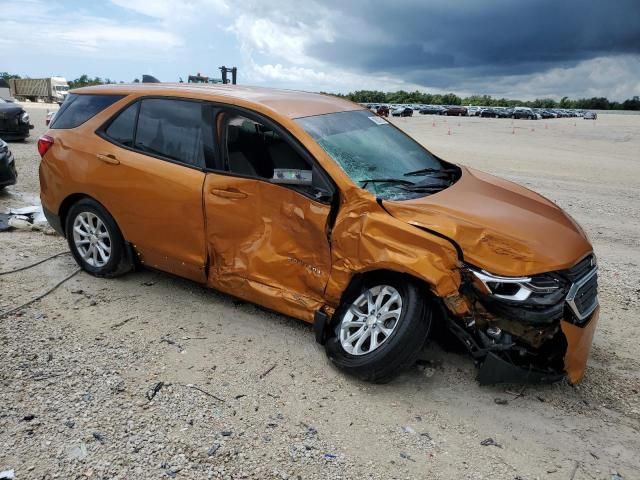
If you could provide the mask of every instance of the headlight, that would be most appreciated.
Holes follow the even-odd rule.
[[[559,281],[551,277],[542,276],[530,277],[506,277],[494,275],[482,270],[477,270],[470,268],[469,270],[481,284],[486,294],[502,299],[513,301],[525,301],[533,294],[546,294],[553,293],[558,290],[561,286]]]
[[[28,113],[26,112],[24,112],[21,117],[21,122],[24,123],[29,123],[30,118]]]

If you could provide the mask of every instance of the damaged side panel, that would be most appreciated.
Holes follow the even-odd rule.
[[[384,269],[411,275],[426,282],[437,296],[446,297],[457,293],[460,280],[457,253],[450,243],[443,239],[423,232],[412,226],[391,217],[379,205],[367,198],[362,198],[358,201],[350,201],[347,208],[339,213],[332,235],[332,270],[324,297],[331,306],[337,306],[343,293],[355,274]]]

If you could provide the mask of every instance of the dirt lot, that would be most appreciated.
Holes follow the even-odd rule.
[[[286,478],[581,479],[640,479],[640,358],[640,115],[601,115],[599,120],[565,119],[533,121],[422,116],[393,120],[443,158],[501,175],[538,191],[560,204],[584,226],[595,246],[600,266],[602,313],[586,378],[580,386],[478,387],[471,359],[428,344],[423,355],[431,361],[384,386],[365,384],[342,375],[328,363],[309,326],[157,271],[141,271],[116,280],[102,280],[80,273],[43,300],[0,322],[0,469],[15,468],[17,479],[234,478]],[[33,298],[77,269],[68,255],[23,272],[0,277],[0,313]],[[38,194],[36,138],[44,131],[45,108],[40,105],[27,108],[36,127],[27,143],[12,143],[20,175],[19,184],[0,195],[0,208],[31,205]],[[64,239],[39,232],[0,232],[0,271],[12,269],[67,249]],[[500,446],[480,444],[490,437]]]

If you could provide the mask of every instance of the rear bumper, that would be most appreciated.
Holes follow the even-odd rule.
[[[64,230],[62,226],[60,217],[49,210],[43,206],[43,212],[50,226],[58,233],[64,237]]]

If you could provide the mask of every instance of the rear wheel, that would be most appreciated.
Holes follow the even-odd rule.
[[[115,277],[132,270],[133,265],[127,254],[125,241],[114,219],[101,204],[91,199],[85,198],[74,204],[67,215],[65,231],[71,252],[79,266],[89,273],[99,277]]]
[[[431,310],[426,301],[426,292],[413,280],[405,275],[389,274],[372,276],[364,280],[360,288],[348,295],[343,304],[335,313],[333,325],[333,336],[327,341],[326,350],[329,357],[337,367],[363,380],[379,383],[387,382],[400,372],[413,364],[428,335],[431,323]]]

